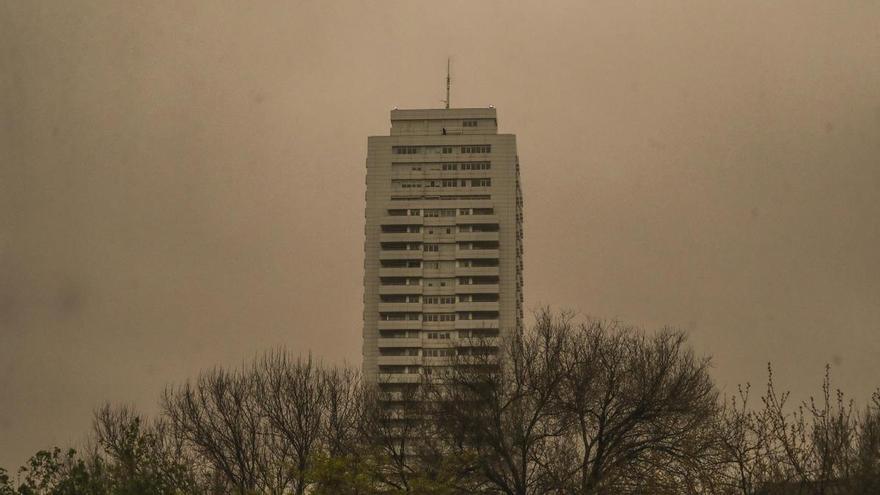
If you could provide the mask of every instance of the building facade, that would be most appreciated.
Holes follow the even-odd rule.
[[[522,326],[523,208],[515,135],[498,133],[495,108],[457,108],[453,109],[391,110],[391,135],[368,137],[366,196],[363,354],[365,379],[383,384],[415,383],[444,364],[466,338],[492,338]]]

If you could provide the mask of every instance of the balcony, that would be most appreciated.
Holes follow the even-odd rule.
[[[459,242],[474,241],[499,241],[499,232],[457,232],[455,238],[455,240]],[[384,241],[384,237],[382,240]]]
[[[409,303],[405,302],[380,302],[378,305],[378,312],[422,312],[422,303],[414,302]]]
[[[419,320],[377,320],[377,329],[382,330],[418,330],[422,328],[422,322]]]
[[[422,242],[423,236],[421,232],[411,233],[390,233],[380,232],[380,242]],[[493,240],[497,240],[497,233],[495,239]]]
[[[424,361],[423,364],[427,366],[448,366],[454,362],[450,357],[446,356],[438,356],[436,357],[424,357]]]
[[[495,266],[496,267],[456,267],[455,274],[457,276],[499,276],[499,267]]]
[[[426,313],[441,313],[455,311],[453,310],[457,307],[453,304],[423,304],[422,311]]]
[[[455,222],[455,216],[430,216],[428,217],[424,217],[424,222],[425,228],[429,228],[449,227],[454,233],[455,229],[454,224]]]
[[[423,251],[419,250],[381,250],[379,253],[379,260],[417,260],[422,259]]]
[[[455,329],[497,329],[499,326],[499,319],[487,319],[483,320],[455,320]]]
[[[422,346],[422,340],[419,338],[398,338],[378,337],[378,348],[396,348],[407,347],[409,348]]]
[[[455,305],[455,311],[499,311],[499,301],[484,301],[482,302],[460,302]]]
[[[456,321],[424,321],[421,328],[427,331],[450,331],[456,328]],[[428,339],[428,342],[433,342],[433,340]]]
[[[388,215],[381,217],[380,225],[419,225],[423,223],[422,216],[415,215],[409,216],[405,215],[393,216]]]
[[[456,347],[475,347],[496,348],[500,345],[501,341],[500,337],[461,337],[456,340]]]
[[[456,224],[499,224],[499,219],[497,215],[493,214],[494,215],[460,215],[456,217]]]
[[[378,374],[378,383],[387,383],[391,384],[398,383],[421,383],[421,375],[416,373],[405,374],[399,373],[401,374],[381,373]]]
[[[379,277],[422,277],[422,267],[379,267]]]
[[[379,285],[378,291],[380,295],[397,295],[402,294],[406,295],[411,294],[421,294],[423,291],[423,287],[419,285]]]
[[[499,284],[457,284],[455,290],[456,294],[465,294],[488,293],[499,293],[500,289]]]
[[[455,255],[457,259],[498,259],[500,255],[500,251],[497,249],[466,249],[456,248]]]
[[[422,361],[422,356],[387,356],[379,355],[377,358],[377,365],[421,365]]]

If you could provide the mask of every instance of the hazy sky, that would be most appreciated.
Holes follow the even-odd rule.
[[[525,199],[525,306],[548,304],[655,328],[666,323],[688,329],[698,352],[713,355],[715,377],[726,392],[745,380],[762,384],[767,360],[775,361],[778,382],[799,394],[818,389],[825,362],[834,363],[834,382],[859,398],[880,384],[880,3],[868,0],[573,2],[355,2],[172,2],[3,1],[0,13],[0,466],[15,468],[37,449],[79,442],[90,427],[91,411],[104,400],[131,403],[152,414],[162,387],[217,364],[234,365],[278,344],[331,360],[360,364],[366,136],[388,133],[390,108],[438,107],[443,96],[446,56],[453,57],[452,106],[497,106],[501,132],[517,134]]]

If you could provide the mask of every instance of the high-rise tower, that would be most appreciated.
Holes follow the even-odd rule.
[[[363,353],[365,378],[385,384],[418,382],[421,376],[438,370],[465,337],[494,337],[521,327],[523,318],[522,299],[522,200],[515,135],[498,133],[495,108],[457,108],[453,109],[391,110],[391,135],[369,137],[367,157]]]

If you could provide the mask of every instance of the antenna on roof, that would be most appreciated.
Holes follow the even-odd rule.
[[[448,56],[447,63],[447,67],[446,90],[446,99],[441,101],[445,102],[445,108],[448,109],[450,108],[450,85],[451,81],[450,72],[450,59]]]

